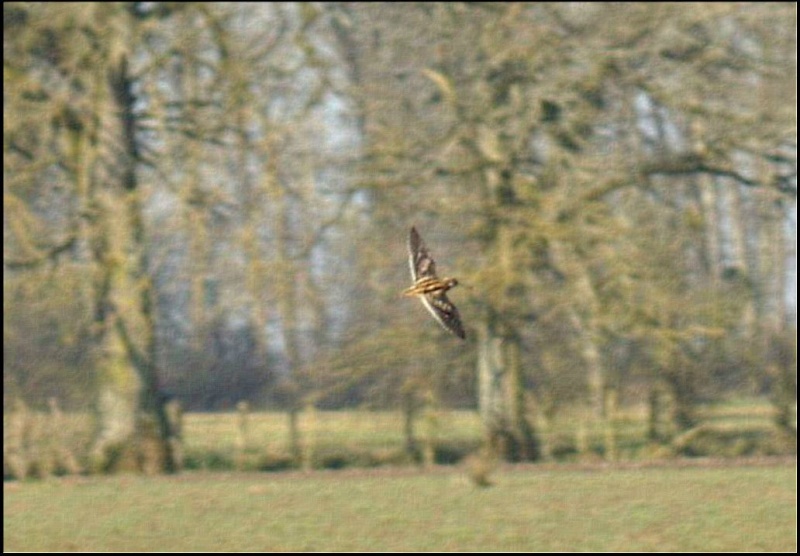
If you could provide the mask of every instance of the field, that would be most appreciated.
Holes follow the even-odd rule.
[[[4,548],[8,551],[172,551],[184,550],[237,551],[645,551],[794,551],[796,547],[796,459],[761,459],[638,465],[532,465],[503,467],[494,473],[495,486],[481,489],[472,486],[457,465],[422,471],[413,468],[271,473],[224,473],[192,472],[173,477],[120,476],[93,478],[76,477],[4,484]]]
[[[702,421],[713,426],[713,433],[689,447],[704,458],[675,458],[652,449],[646,441],[646,415],[642,408],[627,408],[618,414],[614,435],[619,450],[616,463],[602,462],[604,431],[601,425],[566,412],[539,433],[552,449],[550,462],[532,465],[506,465],[492,473],[493,487],[481,489],[469,482],[464,464],[420,468],[404,454],[403,420],[400,412],[324,411],[302,412],[299,424],[303,449],[314,471],[302,472],[290,456],[287,414],[275,412],[252,412],[244,424],[237,413],[187,414],[183,423],[187,471],[176,476],[143,477],[133,474],[99,477],[72,476],[4,483],[4,549],[22,551],[463,551],[789,551],[796,549],[796,459],[774,447],[771,406],[759,400],[702,408]],[[417,438],[434,443],[438,463],[456,461],[481,445],[481,424],[473,411],[441,411],[417,422]],[[90,417],[70,416],[76,445],[86,444],[90,437]],[[583,433],[588,453],[577,451]]]

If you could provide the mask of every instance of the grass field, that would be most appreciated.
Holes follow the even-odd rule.
[[[127,476],[53,479],[39,482],[6,483],[4,491],[4,548],[8,551],[171,551],[183,550],[238,551],[510,551],[794,551],[796,547],[796,459],[773,465],[658,466],[639,468],[528,466],[506,467],[495,472],[496,485],[486,489],[473,488],[456,466],[424,472],[408,469],[350,470],[303,473],[189,473],[173,477]]]
[[[291,448],[288,413],[262,410],[250,412],[243,427],[241,416],[235,412],[186,413],[183,420],[184,469],[192,471],[266,471],[305,467],[318,469],[412,464],[422,456],[422,447],[431,447],[437,464],[457,463],[480,447],[484,433],[477,411],[441,409],[426,415],[420,412],[414,426],[418,451],[412,455],[407,449],[402,412],[389,410],[373,411],[359,409],[301,412],[298,417],[301,458]],[[698,407],[699,423],[708,428],[674,453],[666,454],[665,446],[651,442],[647,435],[647,408],[642,405],[620,407],[613,422],[614,457],[620,461],[639,461],[662,458],[666,455],[714,457],[767,456],[794,454],[796,447],[778,434],[773,421],[774,408],[766,399],[751,399]],[[59,446],[70,452],[85,469],[96,425],[90,413],[66,413],[56,423],[47,412],[30,411],[23,426],[12,426],[16,420],[4,412],[4,475],[6,479],[20,477],[7,464],[6,457],[11,451],[28,459],[28,476],[71,473],[62,461],[51,458]],[[584,408],[566,406],[545,424],[533,410],[529,419],[536,427],[544,458],[553,461],[572,462],[607,458],[609,432],[604,422],[587,415]],[[11,431],[23,431],[25,436],[14,435]]]
[[[343,410],[339,411],[318,411],[313,415],[303,412],[299,418],[303,444],[314,445],[314,467],[332,467],[331,462],[344,461],[343,465],[366,466],[384,463],[404,463],[403,415],[398,411]],[[770,441],[775,429],[772,419],[774,408],[765,400],[741,402],[698,408],[698,416],[702,422],[713,425],[719,434],[729,431],[728,438],[716,438],[718,444],[694,447],[699,454],[716,456],[773,455],[784,453],[780,447],[773,448]],[[234,413],[188,413],[184,420],[184,439],[188,466],[193,469],[231,470],[239,416]],[[479,415],[474,411],[443,410],[436,413],[433,430],[427,429],[420,419],[415,427],[419,441],[427,430],[433,434],[440,463],[463,456],[479,446],[484,435]],[[602,453],[604,446],[604,425],[600,420],[589,418],[568,407],[548,427],[537,431],[541,440],[548,443],[554,458],[561,461],[569,461],[581,458],[576,445],[579,427],[585,427],[586,443],[595,454]],[[255,470],[266,469],[265,461],[289,457],[288,416],[279,412],[253,412],[248,416],[247,443],[251,457],[244,469]],[[650,455],[647,437],[647,414],[644,405],[619,410],[615,426],[615,436],[621,460],[648,459]]]

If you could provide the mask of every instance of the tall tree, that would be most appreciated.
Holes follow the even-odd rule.
[[[49,125],[57,142],[49,144],[50,170],[71,186],[73,210],[66,230],[67,242],[86,257],[91,296],[91,320],[96,374],[98,430],[92,453],[94,467],[105,468],[141,428],[138,420],[152,418],[163,441],[159,465],[168,470],[175,468],[167,439],[169,427],[158,393],[154,356],[155,348],[153,297],[145,247],[147,242],[142,212],[142,192],[136,169],[139,157],[134,110],[133,81],[129,66],[131,35],[137,24],[124,7],[92,5],[62,7],[17,5],[10,9],[17,21],[13,29],[19,60],[5,62],[19,71],[14,90],[21,103],[33,90],[39,93],[34,102],[52,114],[42,122],[24,122],[33,128],[16,127],[9,130],[11,138],[45,132]],[[29,185],[33,187],[53,179],[41,173]]]
[[[410,7],[337,5],[332,14],[363,122],[368,171],[372,176],[372,200],[392,203],[396,215],[434,215],[460,244],[480,247],[470,261],[478,270],[470,277],[481,293],[473,293],[481,410],[491,439],[502,439],[506,456],[531,457],[537,452],[520,392],[538,358],[529,348],[548,327],[560,328],[576,340],[575,365],[585,368],[586,403],[600,416],[608,388],[616,388],[620,377],[609,374],[607,348],[651,342],[662,372],[685,408],[693,399],[691,383],[698,377],[675,372],[698,358],[692,343],[711,341],[720,330],[733,326],[730,318],[708,322],[706,304],[680,305],[683,315],[667,309],[690,289],[701,298],[706,277],[696,274],[695,260],[714,259],[709,268],[717,269],[726,254],[742,261],[743,234],[733,213],[740,187],[793,191],[786,180],[749,174],[737,158],[743,152],[764,161],[793,134],[780,120],[793,122],[791,103],[764,115],[765,99],[787,81],[775,79],[782,68],[791,70],[781,54],[793,40],[784,31],[772,36],[766,21],[795,16],[791,8],[711,6],[690,13],[675,6],[559,5],[497,5],[440,4]],[[676,236],[682,243],[637,242],[636,227],[655,209],[663,211],[662,227],[650,231],[667,238],[698,210],[692,191],[696,179],[713,183],[702,185],[704,211],[713,206],[717,218],[706,221],[708,252],[698,251],[686,236]],[[763,115],[767,120],[756,136],[737,133],[732,123]],[[678,282],[649,281],[668,267],[671,256],[683,259]],[[650,262],[667,267],[645,269],[635,263],[656,245],[664,258]],[[753,79],[765,93],[757,104],[743,83]],[[654,295],[666,311],[653,315],[646,300]],[[710,299],[721,300],[734,285],[727,285]],[[718,201],[720,190],[732,201]]]

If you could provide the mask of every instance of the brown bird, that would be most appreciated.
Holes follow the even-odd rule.
[[[456,278],[447,278],[439,279],[436,274],[434,262],[416,229],[411,227],[408,245],[409,255],[409,264],[414,285],[403,292],[404,296],[418,297],[440,325],[460,338],[465,339],[465,334],[457,308],[448,299],[445,292],[459,283]]]

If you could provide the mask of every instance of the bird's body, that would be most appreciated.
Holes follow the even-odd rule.
[[[439,292],[444,292],[459,284],[457,280],[453,278],[440,279],[433,277],[424,277],[417,280],[414,286],[407,289],[403,292],[405,296],[415,296]]]
[[[414,285],[403,292],[404,296],[419,297],[423,304],[442,327],[464,340],[465,334],[458,311],[444,293],[458,284],[458,280],[454,278],[439,279],[436,274],[434,262],[416,229],[412,227],[410,233],[408,246],[409,254],[409,264]]]

